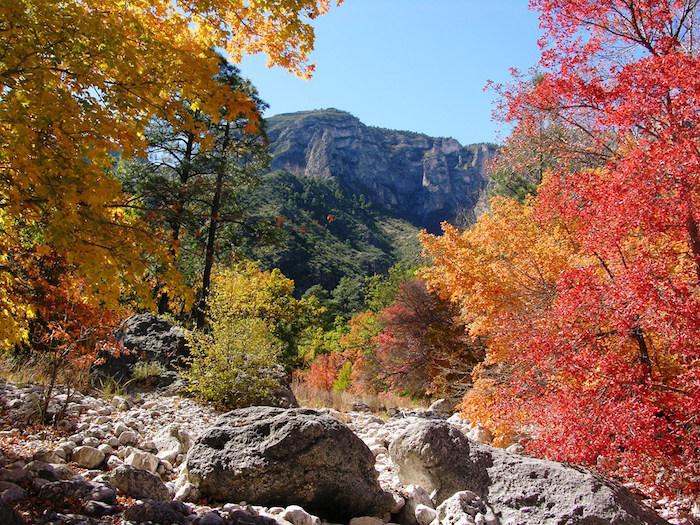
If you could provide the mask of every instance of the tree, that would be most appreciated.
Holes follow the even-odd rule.
[[[29,274],[40,287],[32,291],[36,296],[31,299],[37,307],[30,322],[27,342],[33,353],[21,360],[23,366],[30,365],[39,372],[43,387],[38,413],[41,422],[59,422],[65,415],[65,410],[71,398],[71,389],[85,385],[89,369],[101,355],[118,355],[120,351],[113,334],[126,313],[124,308],[108,308],[103,305],[86,300],[84,293],[85,283],[69,264],[59,256],[50,253],[33,259]],[[67,396],[58,412],[49,411],[55,388],[59,382],[67,386]]]
[[[700,236],[698,232],[698,168],[700,160],[697,103],[699,62],[697,44],[693,37],[698,15],[697,2],[588,1],[538,0],[531,4],[542,11],[541,19],[545,34],[541,66],[546,72],[537,88],[529,92],[509,94],[506,101],[511,118],[522,128],[543,113],[555,111],[560,118],[586,133],[606,152],[606,177],[595,179],[597,192],[586,196],[588,211],[603,214],[607,224],[605,235],[598,227],[591,230],[591,243],[613,247],[622,243],[632,229],[639,229],[652,240],[665,235],[686,243],[696,274],[696,280],[700,280]],[[562,185],[573,187],[576,183],[569,175],[591,182],[590,170],[559,170],[556,174]]]
[[[496,157],[489,163],[488,170],[490,179],[488,189],[490,195],[510,197],[523,202],[528,195],[535,195],[547,172],[560,169],[579,169],[599,167],[608,158],[597,149],[590,137],[575,127],[563,122],[554,114],[541,114],[538,122],[528,123],[527,127],[516,128],[498,151]],[[523,82],[522,89],[534,89],[537,84],[529,85]]]
[[[257,403],[277,387],[279,379],[276,374],[282,343],[271,335],[267,324],[262,320],[253,318],[239,319],[230,316],[228,312],[219,310],[219,303],[215,301],[216,306],[210,309],[207,316],[210,332],[197,331],[190,337],[189,344],[190,350],[189,367],[182,372],[188,383],[188,390],[200,399],[228,409],[245,407]]]
[[[268,272],[260,269],[256,263],[249,261],[238,261],[227,267],[220,267],[215,271],[213,279],[217,292],[208,302],[208,307],[224,313],[231,319],[259,319],[265,322],[271,334],[282,343],[280,362],[290,368],[299,361],[299,345],[306,334],[306,330],[319,315],[319,305],[315,298],[297,299],[293,296],[294,282],[286,277],[277,269]]]
[[[397,263],[390,268],[387,275],[382,275],[376,274],[368,277],[364,292],[366,305],[371,311],[378,312],[392,303],[398,292],[401,285],[406,282],[414,278],[416,273],[416,268]]]
[[[382,369],[382,377],[393,391],[416,397],[425,397],[429,395],[460,397],[470,385],[472,368],[483,358],[483,349],[467,335],[465,325],[460,321],[458,309],[448,301],[441,300],[438,296],[429,292],[423,280],[413,280],[402,284],[392,304],[382,310],[379,314],[379,321],[382,327],[375,339],[377,345],[376,355]]]
[[[217,121],[195,109],[186,101],[182,101],[184,114],[179,120],[179,127],[174,127],[170,122],[156,119],[147,130],[148,154],[146,158],[129,160],[121,164],[119,172],[133,199],[139,199],[136,206],[153,228],[170,230],[173,253],[190,284],[198,290],[199,299],[193,312],[198,326],[203,327],[206,301],[215,260],[239,255],[233,252],[243,244],[243,236],[262,238],[271,221],[259,218],[244,196],[257,188],[260,175],[270,162],[263,128],[253,133],[247,130],[252,122],[246,115],[229,114],[229,108],[221,107]],[[217,80],[226,88],[247,97],[255,103],[256,119],[260,119],[266,106],[250,83],[240,77],[239,69],[222,59]],[[187,125],[192,120],[202,129],[198,132],[191,131]],[[161,294],[160,310],[167,306],[167,294]]]
[[[688,490],[695,462],[691,461],[697,442],[697,427],[692,423],[698,374],[697,361],[688,352],[695,338],[694,307],[683,294],[685,287],[668,279],[660,280],[664,294],[634,287],[634,278],[651,266],[656,276],[668,275],[671,260],[642,240],[622,247],[618,258],[603,258],[598,254],[587,254],[572,235],[575,225],[544,213],[537,218],[534,200],[521,205],[504,199],[493,199],[491,215],[482,216],[474,227],[463,234],[446,225],[444,237],[425,237],[426,248],[433,257],[435,266],[422,272],[432,287],[458,302],[473,334],[481,334],[488,346],[486,364],[476,368],[474,388],[468,392],[462,405],[465,416],[492,429],[498,443],[507,444],[515,435],[526,432],[529,451],[561,460],[594,466],[663,490]],[[639,297],[650,293],[658,298],[658,308],[639,310]]]
[[[345,361],[345,357],[339,353],[331,353],[318,356],[311,364],[309,368],[303,376],[305,383],[312,387],[329,392],[331,392],[338,381],[338,376],[344,365]]]
[[[418,274],[427,281],[429,289],[458,305],[470,336],[484,340],[487,347],[486,361],[475,368],[473,376],[474,386],[466,395],[463,410],[472,421],[481,423],[493,432],[497,442],[506,444],[516,433],[515,429],[522,422],[521,411],[504,401],[505,390],[512,384],[517,384],[518,365],[514,362],[520,349],[527,345],[534,328],[543,324],[556,297],[558,277],[577,260],[576,244],[566,231],[555,224],[541,223],[536,219],[534,198],[526,198],[524,203],[502,197],[493,197],[490,202],[491,213],[481,216],[473,227],[463,232],[443,223],[443,236],[422,235],[422,242],[433,263]],[[531,371],[532,365],[523,365],[523,371]]]
[[[542,214],[561,217],[595,262],[568,272],[562,277],[555,315],[568,332],[568,341],[584,340],[587,346],[568,362],[567,373],[578,372],[581,363],[599,362],[602,377],[615,379],[608,395],[618,403],[595,404],[600,414],[596,427],[613,434],[617,442],[589,443],[582,450],[605,458],[607,468],[622,471],[664,489],[696,490],[700,428],[694,418],[700,397],[698,328],[700,324],[700,245],[698,205],[700,197],[700,116],[697,111],[700,65],[695,34],[699,13],[698,3],[674,1],[584,2],[538,1],[532,4],[541,10],[545,37],[542,64],[548,71],[543,86],[529,97],[531,103],[557,105],[560,114],[586,131],[600,143],[615,138],[608,162],[600,170],[564,170],[555,172],[542,189]],[[557,433],[552,436],[553,448],[567,457],[576,445],[586,445],[585,423],[581,422],[571,439]],[[571,415],[562,402],[567,398],[595,399],[594,388],[585,393],[562,389],[549,415],[555,419]],[[526,116],[533,112],[514,100],[512,110]],[[625,413],[638,421],[631,425],[620,416]],[[542,422],[552,429],[553,420]]]
[[[424,238],[436,264],[426,275],[429,282],[461,305],[472,331],[483,331],[488,340],[488,366],[479,368],[475,390],[465,398],[464,409],[505,433],[527,432],[529,451],[557,459],[589,465],[665,493],[697,491],[700,427],[696,417],[700,395],[700,296],[700,250],[697,221],[700,128],[697,111],[699,67],[694,31],[698,13],[698,2],[533,0],[544,28],[541,81],[533,88],[515,88],[504,93],[507,112],[516,125],[515,133],[534,134],[534,125],[551,116],[586,135],[590,150],[599,154],[600,162],[587,166],[570,162],[566,152],[543,180],[536,199],[526,200],[523,208],[496,201],[494,211],[464,235],[447,228],[443,239]]]
[[[147,301],[152,281],[143,277],[155,257],[167,268],[171,267],[169,250],[159,243],[158,232],[148,231],[134,215],[123,208],[126,200],[112,172],[115,152],[127,157],[144,149],[143,132],[153,115],[177,123],[181,99],[196,103],[202,112],[216,119],[220,107],[227,106],[232,114],[244,113],[256,124],[253,102],[227,89],[221,89],[216,79],[218,59],[211,49],[225,48],[235,61],[245,53],[267,53],[271,62],[307,76],[313,69],[305,63],[313,43],[313,31],[308,22],[329,8],[329,0],[273,1],[245,4],[230,0],[211,3],[156,0],[150,2],[84,1],[71,0],[59,3],[36,0],[14,0],[0,7],[0,87],[0,205],[3,215],[0,231],[0,247],[7,256],[0,270],[0,277],[10,293],[25,284],[34,286],[18,261],[47,246],[74,265],[89,294],[98,295],[105,304],[116,305],[125,283]],[[35,305],[20,302],[24,296],[3,294],[3,308],[20,316],[0,327],[0,340],[11,342],[26,336],[26,325]],[[176,284],[176,276],[165,271],[162,279]],[[31,234],[21,243],[16,241],[28,230]]]
[[[489,82],[489,86],[500,96],[493,118],[508,124],[518,123],[488,166],[490,178],[488,190],[491,196],[503,196],[513,198],[521,202],[529,195],[535,195],[547,171],[594,169],[602,166],[609,160],[615,146],[615,136],[609,133],[594,136],[586,129],[563,113],[560,106],[550,101],[544,104],[533,95],[543,88],[548,78],[541,70],[535,70],[529,75],[522,75],[518,70],[513,69],[514,82],[505,85]],[[514,111],[512,107],[516,100],[528,109],[527,113]]]

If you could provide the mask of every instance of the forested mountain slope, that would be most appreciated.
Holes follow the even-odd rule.
[[[334,288],[342,277],[358,278],[376,273],[382,273],[397,262],[412,264],[419,259],[419,244],[415,235],[422,227],[434,232],[443,220],[462,225],[473,222],[477,205],[483,198],[487,185],[486,164],[494,155],[496,147],[488,144],[462,145],[450,138],[435,138],[416,133],[369,127],[349,113],[332,109],[278,115],[267,119],[267,132],[270,140],[271,172],[264,177],[261,186],[251,198],[260,212],[275,218],[282,231],[279,244],[269,246],[252,246],[252,254],[270,268],[277,267],[294,280],[301,291],[317,283],[330,290]]]

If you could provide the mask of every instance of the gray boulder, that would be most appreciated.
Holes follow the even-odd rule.
[[[243,501],[264,506],[283,506],[297,504],[318,515],[339,520],[371,514],[382,515],[393,505],[393,498],[380,488],[373,455],[364,443],[346,426],[331,416],[309,409],[282,409],[270,407],[251,407],[233,411],[223,415],[195,443],[188,453],[186,464],[189,481],[200,490],[203,495],[217,501]]]
[[[493,462],[491,455],[487,449],[480,450],[473,446],[464,434],[451,425],[443,421],[417,419],[407,427],[390,444],[389,453],[399,470],[399,477],[404,484],[418,485],[429,492],[437,505],[460,490],[471,489],[471,485],[487,486],[489,482],[487,470]]]
[[[148,500],[144,500],[126,509],[123,514],[123,520],[128,522],[141,523],[166,524],[170,525],[186,523],[187,517],[190,513],[188,508],[182,502],[168,502]]]
[[[132,367],[139,361],[147,362],[151,361],[160,363],[165,370],[172,372],[184,363],[182,359],[188,355],[185,332],[182,328],[174,325],[165,319],[149,313],[133,315],[125,320],[116,334],[117,339],[128,352],[115,358],[109,354],[102,355],[104,363],[96,367],[95,371],[100,374],[112,377],[120,381],[126,381],[132,379]],[[161,378],[153,378],[165,383],[172,382],[175,378],[175,374],[167,373]],[[157,386],[166,386],[164,383]]]
[[[428,409],[429,411],[438,412],[445,415],[449,416],[455,413],[454,407],[454,403],[446,399],[438,399],[431,404]]]
[[[77,465],[88,469],[93,469],[102,464],[105,459],[105,455],[102,451],[90,446],[80,446],[74,449],[72,459]]]
[[[139,499],[147,499],[159,501],[169,501],[171,498],[168,489],[158,476],[145,470],[135,468],[129,465],[121,465],[111,472],[108,478],[111,484],[122,494]]]
[[[542,525],[659,525],[668,523],[643,505],[626,489],[587,470],[559,463],[517,455],[472,442],[461,432],[445,421],[420,421],[409,426],[400,433],[390,445],[389,452],[397,467],[402,483],[420,485],[434,494],[433,498],[438,505],[457,492],[472,491],[492,510],[501,525],[517,525],[527,523],[536,523]]]

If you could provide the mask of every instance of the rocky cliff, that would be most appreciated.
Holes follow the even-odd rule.
[[[361,195],[380,208],[417,226],[436,231],[443,219],[462,226],[473,221],[476,207],[487,186],[486,163],[496,152],[496,146],[487,144],[462,145],[452,138],[436,138],[417,133],[369,127],[349,113],[332,109],[278,115],[268,119],[267,123],[273,157],[272,169],[287,171],[299,176],[311,176],[335,179],[353,193]]]

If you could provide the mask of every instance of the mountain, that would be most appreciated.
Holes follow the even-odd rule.
[[[273,246],[251,246],[252,256],[262,261],[267,268],[277,267],[294,280],[299,293],[318,283],[330,292],[344,276],[358,282],[366,275],[386,272],[394,263],[417,264],[420,248],[416,233],[422,228],[435,232],[444,220],[463,226],[474,221],[476,207],[484,195],[488,179],[484,168],[495,153],[497,146],[486,144],[462,146],[452,138],[434,138],[423,134],[369,127],[349,113],[332,109],[277,115],[266,120],[272,158],[271,172],[264,177],[261,187],[251,198],[260,214],[276,217],[283,230],[281,241]]]
[[[342,277],[347,277],[358,283],[367,275],[384,273],[398,261],[412,266],[418,262],[420,250],[416,227],[404,220],[389,216],[368,202],[363,196],[350,193],[335,180],[316,177],[300,177],[287,172],[276,172],[266,175],[258,191],[251,196],[253,205],[261,216],[276,217],[282,234],[276,243],[261,246],[253,243],[248,247],[253,258],[261,260],[267,269],[278,268],[295,281],[298,295],[317,283],[330,292],[336,287]]]
[[[437,138],[418,133],[391,130],[367,126],[350,113],[331,109],[277,115],[266,120],[271,145],[272,169],[286,171],[298,176],[333,179],[356,195],[364,195],[368,200],[389,215],[406,220],[417,227],[437,232],[440,222],[446,220],[462,226],[473,222],[477,205],[487,186],[486,164],[495,154],[497,147],[488,143],[463,146],[453,138]]]

